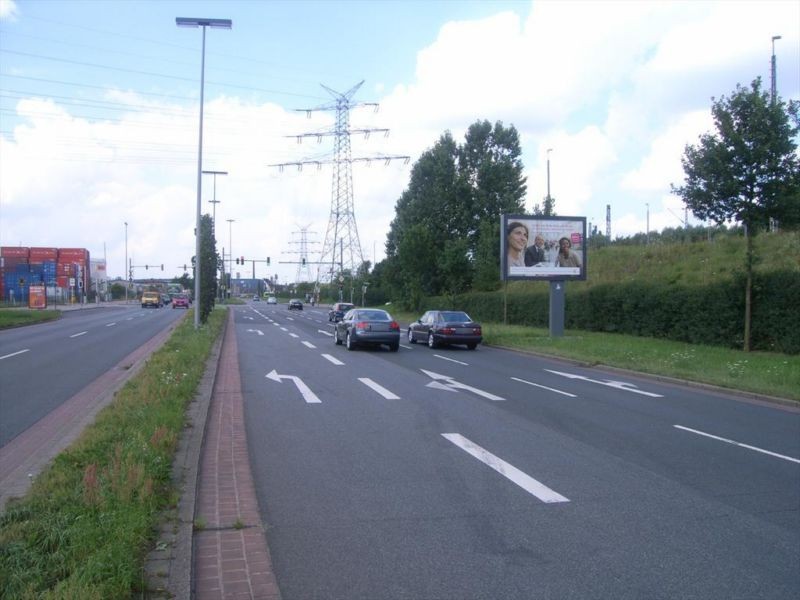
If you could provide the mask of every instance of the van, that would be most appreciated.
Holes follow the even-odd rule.
[[[155,308],[159,308],[162,302],[161,295],[157,292],[144,292],[142,296],[141,303],[141,307],[144,308],[151,307]]]

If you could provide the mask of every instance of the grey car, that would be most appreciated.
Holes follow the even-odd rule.
[[[353,350],[358,346],[377,345],[387,345],[392,352],[398,352],[400,340],[400,329],[399,325],[388,312],[380,309],[352,309],[345,314],[341,320],[335,324],[334,333],[334,340],[337,345],[345,344],[348,350]]]
[[[426,342],[430,348],[435,348],[441,345],[466,345],[469,350],[474,350],[482,341],[482,329],[480,323],[475,322],[463,311],[434,311],[425,312],[420,319],[409,325],[407,333],[409,343],[420,341]]]

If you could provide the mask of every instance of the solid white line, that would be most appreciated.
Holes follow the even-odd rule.
[[[402,344],[400,346],[405,349],[407,349],[411,350],[412,348],[409,346]]]
[[[442,355],[434,354],[434,358],[435,357],[448,361],[467,366],[469,364],[458,360],[443,356]]]
[[[0,360],[1,360],[15,356],[21,354],[28,352],[29,352],[29,349],[26,349],[2,356],[0,356]]]
[[[323,357],[335,365],[340,366],[345,364],[339,360],[331,355],[329,354],[322,354],[321,356]]]
[[[511,379],[519,382],[551,391],[560,394],[575,398],[577,395],[569,393],[556,389],[545,386],[538,384],[522,379],[515,377],[511,377]]]
[[[106,325],[106,327],[109,327],[114,326],[118,323],[115,322],[113,322]]]
[[[400,397],[391,392],[385,388],[376,383],[372,380],[368,378],[358,378],[358,380],[372,389],[385,398],[391,400],[400,399]]]
[[[312,349],[316,349],[316,346],[313,344],[307,341],[303,341],[302,344]]]
[[[294,338],[299,338],[299,335],[294,333],[289,333],[290,336]]]
[[[674,427],[686,431],[710,438],[737,446],[755,451],[792,462],[800,464],[800,459],[798,459],[783,455],[745,444],[732,440],[682,426],[678,425],[674,425]]]
[[[569,502],[569,499],[561,495],[528,475],[457,433],[445,433],[440,434],[457,446],[482,462],[545,503],[552,503]]]
[[[89,332],[85,331],[82,331],[84,332],[77,333],[70,336],[68,337],[73,338],[79,337]]]
[[[322,330],[318,330],[318,332],[328,336],[331,337],[333,337],[333,334],[327,331]]]

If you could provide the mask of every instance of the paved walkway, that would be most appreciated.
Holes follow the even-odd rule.
[[[244,410],[239,369],[233,310],[230,310],[207,422],[201,457],[195,515],[193,587],[195,600],[240,599],[280,600],[280,594],[274,574],[257,503],[250,467],[244,423]]]

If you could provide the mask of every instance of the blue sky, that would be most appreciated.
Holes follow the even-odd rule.
[[[551,147],[551,189],[560,215],[583,215],[604,229],[606,205],[611,204],[613,236],[645,231],[648,211],[651,229],[680,225],[684,210],[668,186],[681,181],[680,157],[685,145],[710,128],[711,98],[726,95],[760,75],[769,89],[771,36],[782,35],[776,43],[779,95],[797,100],[800,89],[800,2],[501,2],[324,1],[264,2],[0,0],[0,245],[87,247],[95,257],[107,256],[110,276],[123,275],[125,221],[128,225],[128,252],[136,264],[166,264],[169,275],[177,275],[193,253],[201,32],[175,27],[175,16],[231,18],[234,28],[207,32],[203,169],[229,171],[216,185],[218,244],[248,258],[271,257],[272,267],[258,266],[256,276],[279,274],[280,281],[294,281],[298,267],[280,262],[298,260],[302,227],[306,229],[310,252],[320,249],[331,214],[331,169],[278,170],[268,165],[331,155],[331,140],[295,142],[289,135],[331,128],[333,114],[295,112],[329,102],[321,83],[341,92],[364,80],[355,100],[381,103],[378,113],[362,108],[351,112],[351,127],[390,127],[391,136],[353,137],[353,155],[404,154],[415,159],[447,129],[460,141],[467,126],[481,118],[515,125],[520,132],[528,185],[528,209],[545,195],[547,149]],[[353,168],[354,208],[365,258],[380,260],[396,200],[408,182],[411,166],[400,163]],[[211,211],[212,180],[204,178],[204,211]]]

